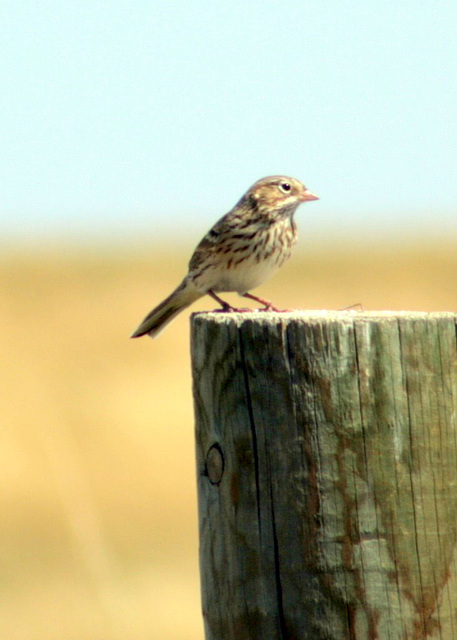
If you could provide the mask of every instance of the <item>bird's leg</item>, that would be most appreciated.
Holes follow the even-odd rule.
[[[212,290],[208,290],[207,293],[209,295],[214,299],[220,304],[222,308],[221,309],[217,309],[217,311],[226,311],[224,312],[230,311],[234,311],[234,309],[230,304],[223,300],[215,294]]]
[[[220,304],[222,308],[214,310],[217,312],[244,312],[253,311],[250,309],[243,308],[241,309],[235,308],[215,294],[212,290],[208,290],[207,293],[209,295],[214,299]]]
[[[264,308],[259,310],[262,311],[271,311],[280,312],[280,310],[275,307],[272,303],[266,300],[262,299],[247,292],[241,295],[244,297],[246,297],[251,299],[265,306],[264,307]]]

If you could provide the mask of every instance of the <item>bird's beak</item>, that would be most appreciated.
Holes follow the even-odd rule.
[[[301,194],[299,198],[302,202],[318,200],[320,198],[319,197],[306,188]]]

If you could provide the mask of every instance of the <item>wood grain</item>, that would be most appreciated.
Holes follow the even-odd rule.
[[[192,317],[192,350],[200,527],[200,557],[206,640],[347,640],[413,640],[424,639],[457,640],[457,451],[456,418],[457,396],[456,315],[449,313],[348,312],[247,313],[243,314],[201,313]]]

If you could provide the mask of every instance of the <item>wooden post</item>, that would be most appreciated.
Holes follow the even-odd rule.
[[[200,525],[200,561],[206,640],[457,640],[457,380],[456,331],[457,315],[449,313],[300,312],[276,314],[258,312],[241,314],[203,313],[192,316],[192,348]]]

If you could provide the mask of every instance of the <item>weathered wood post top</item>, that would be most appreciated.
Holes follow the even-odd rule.
[[[342,311],[338,312],[238,313],[199,313],[192,316],[192,351],[200,528],[200,558],[206,640],[457,640],[457,386],[456,313]]]

